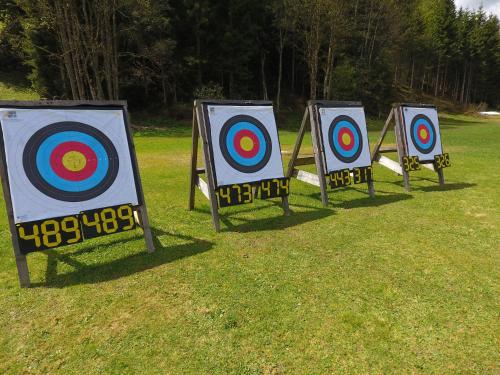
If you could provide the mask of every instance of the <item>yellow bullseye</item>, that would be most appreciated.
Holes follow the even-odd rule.
[[[426,139],[428,135],[428,133],[426,129],[421,129],[420,131],[420,135],[421,139]]]
[[[349,134],[344,133],[342,136],[342,141],[344,145],[350,145],[352,140]]]
[[[70,151],[65,154],[62,159],[62,163],[64,167],[68,170],[73,172],[77,172],[82,170],[85,168],[87,161],[85,156],[81,153],[77,151]]]
[[[254,144],[253,140],[249,137],[242,137],[241,141],[240,142],[241,148],[245,151],[250,151],[253,149],[254,145]]]

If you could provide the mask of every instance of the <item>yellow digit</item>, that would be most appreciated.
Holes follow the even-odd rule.
[[[336,179],[336,175],[333,171],[331,174],[330,172],[330,181],[333,186],[334,184],[334,187],[337,187],[338,186],[337,177]]]
[[[224,188],[219,188],[219,200],[221,199],[225,199],[227,203],[227,205],[230,205],[231,203],[231,197],[230,193],[231,189],[228,187]],[[225,193],[224,191],[225,189]]]
[[[96,213],[92,214],[94,215],[93,221],[90,221],[87,215],[88,214],[84,214],[82,218],[84,225],[91,227],[95,226],[96,230],[96,231],[99,235],[102,231],[102,228],[100,222],[99,215]]]
[[[33,230],[33,234],[27,235],[24,227],[22,226],[19,227],[19,235],[21,239],[28,241],[33,240],[35,243],[35,247],[38,248],[41,246],[41,242],[39,234],[39,230],[38,225],[34,224],[32,228]]]
[[[241,188],[239,185],[236,184],[232,186],[232,189],[237,190],[237,197],[238,203],[242,203]]]
[[[81,233],[78,220],[74,217],[65,217],[61,223],[61,228],[63,232],[70,233],[74,233],[74,238],[70,239],[69,238],[66,242],[69,244],[77,243],[81,238]]]
[[[343,172],[344,177],[344,181],[345,185],[351,185],[352,181],[351,180],[350,171],[349,169],[345,169]]]
[[[289,179],[287,178],[280,180],[280,187],[281,191],[285,190],[285,195],[288,195],[289,193]]]
[[[47,220],[42,223],[41,226],[42,240],[44,245],[50,248],[60,245],[62,241],[59,222],[52,220]],[[50,225],[53,229],[48,229]],[[51,241],[51,237],[56,236]]]
[[[261,183],[261,187],[262,191],[266,192],[267,196],[270,196],[271,194],[271,185],[270,181],[262,181]]]
[[[103,210],[102,209],[100,217],[101,216],[102,227],[107,234],[111,234],[116,232],[117,231],[119,226],[116,220],[116,215],[115,211],[111,208],[107,208]],[[110,217],[105,216],[109,213]]]
[[[336,175],[337,185],[335,186],[343,186],[344,184],[344,176],[343,171],[338,171],[334,174]]]
[[[243,192],[243,197],[247,196],[244,198],[243,203],[248,203],[252,202],[252,186],[249,184],[243,184],[244,191]]]
[[[122,229],[124,230],[128,230],[133,228],[135,223],[134,220],[133,211],[131,207],[127,205],[118,208],[117,212],[118,216],[121,220],[128,220],[129,224],[128,225],[123,227]]]
[[[280,180],[278,179],[273,179],[272,182],[276,184],[276,192],[279,196],[280,183]]]
[[[446,167],[450,167],[451,163],[450,164],[449,154],[445,153],[447,154],[444,154],[445,163]]]
[[[361,182],[361,169],[359,168],[355,168],[354,167],[353,172],[354,183],[357,184]],[[365,172],[365,177],[366,175],[366,170]]]
[[[410,171],[409,158],[407,157],[403,157],[404,170],[408,172]]]
[[[365,180],[368,181],[372,179],[372,168],[371,166],[364,169],[365,176]]]

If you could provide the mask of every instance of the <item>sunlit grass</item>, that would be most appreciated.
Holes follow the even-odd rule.
[[[0,373],[79,373],[263,374],[404,373],[498,373],[498,345],[500,209],[500,123],[461,116],[447,116],[442,119],[444,150],[450,153],[453,166],[445,172],[447,188],[438,188],[435,174],[425,170],[412,175],[413,192],[407,195],[401,185],[401,178],[377,165],[375,171],[377,197],[370,200],[363,186],[330,193],[331,208],[322,209],[318,189],[293,180],[290,200],[293,216],[284,217],[278,204],[263,202],[222,211],[222,234],[213,233],[207,201],[197,192],[196,211],[187,212],[190,129],[177,124],[172,130],[140,131],[135,139],[147,202],[158,248],[156,254],[148,255],[139,232],[114,236],[72,247],[28,256],[34,288],[20,291],[5,213],[0,216]],[[291,151],[297,132],[288,130],[280,132],[283,150]],[[382,120],[370,122],[372,143],[377,139]],[[0,212],[6,212],[2,200]]]

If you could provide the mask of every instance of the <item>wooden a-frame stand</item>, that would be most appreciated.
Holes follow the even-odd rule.
[[[428,108],[433,106],[418,104],[403,104],[395,103],[393,106],[381,132],[381,135],[372,152],[372,163],[377,162],[381,165],[393,171],[399,175],[403,176],[404,187],[407,192],[411,192],[409,172],[404,170],[403,165],[403,158],[408,156],[408,148],[405,139],[405,133],[403,111],[403,106]],[[440,186],[444,186],[445,182],[444,177],[443,170],[435,168],[433,161],[421,161],[420,164],[424,167],[437,173]],[[386,135],[392,123],[394,123],[396,142],[396,147],[382,147]],[[388,153],[393,153],[398,152],[398,162],[397,162],[381,154]]]
[[[321,140],[321,131],[318,111],[316,106],[321,105],[328,107],[338,107],[361,106],[361,102],[346,102],[324,101],[308,101],[297,138],[288,167],[287,176],[289,178],[295,177],[299,180],[320,188],[322,203],[324,207],[328,207],[327,175],[327,171],[325,161],[325,153],[323,143]],[[299,157],[299,155],[308,122],[310,124],[313,150],[313,156],[309,156]],[[317,175],[297,168],[295,167],[315,164]],[[374,198],[375,194],[373,180],[367,183],[370,196]]]
[[[213,225],[216,232],[220,232],[220,222],[218,202],[216,192],[216,184],[214,176],[214,167],[213,156],[210,150],[209,144],[211,137],[207,123],[208,120],[207,115],[204,111],[204,105],[212,104],[217,105],[232,105],[236,106],[247,105],[272,105],[271,101],[241,101],[219,100],[195,100],[193,108],[192,131],[192,148],[190,174],[189,200],[188,209],[193,211],[195,204],[195,191],[197,186],[204,196],[209,199]],[[201,138],[203,152],[204,168],[198,168],[198,146],[199,138]],[[282,206],[286,216],[290,215],[290,211],[288,201],[288,197],[282,197]],[[204,173],[207,177],[207,181],[201,178]]]
[[[139,172],[134,144],[132,141],[132,131],[129,118],[126,101],[65,101],[61,100],[47,101],[0,101],[0,108],[54,108],[81,107],[82,109],[89,108],[105,108],[106,106],[119,107],[123,108],[125,117],[124,119],[128,138],[132,164],[137,180],[137,192],[139,200],[142,204],[134,207],[134,217],[137,224],[142,228],[148,252],[153,253],[155,249],[151,230]],[[23,288],[30,287],[31,283],[26,254],[21,253],[19,242],[17,236],[17,230],[14,217],[14,213],[7,170],[6,158],[4,152],[4,146],[0,147],[0,177],[2,184],[3,194],[7,211],[9,224],[20,285]],[[0,139],[0,143],[3,145],[3,139]]]

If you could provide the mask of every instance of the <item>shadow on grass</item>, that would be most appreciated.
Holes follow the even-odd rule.
[[[335,202],[333,207],[340,207],[346,209],[364,208],[371,207],[379,207],[403,201],[409,200],[414,198],[409,194],[390,194],[388,195],[377,195],[373,198],[369,197],[365,197],[351,200],[347,200],[340,202]]]
[[[444,119],[440,119],[440,127],[443,128],[455,128],[463,126],[467,126],[476,125],[480,122],[480,120],[474,119],[467,120],[463,119],[450,118],[446,118]]]
[[[95,264],[89,265],[79,262],[76,258],[80,255],[90,252],[95,251],[95,247],[88,247],[70,254],[63,254],[53,251],[48,252],[46,275],[46,279],[45,283],[33,283],[33,287],[46,287],[59,288],[72,285],[89,284],[93,284],[117,279],[150,269],[187,257],[208,251],[213,247],[213,243],[208,241],[196,239],[192,237],[179,234],[173,234],[152,228],[156,251],[151,254],[146,253],[145,251],[138,253],[102,264]],[[163,246],[158,237],[165,235],[170,236],[176,239],[187,241],[187,243],[169,246]],[[71,266],[75,269],[73,272],[57,275],[57,266],[58,262],[63,262]],[[129,238],[131,239],[117,240],[106,243],[106,249],[127,241],[134,241],[143,238],[142,235]]]
[[[373,207],[378,207],[414,198],[410,194],[398,193],[394,193],[383,191],[379,191],[375,190],[375,197],[365,196],[365,197],[347,200],[337,201],[332,201],[331,196],[335,194],[335,191],[328,191],[329,202],[332,208],[340,207],[346,209]],[[297,195],[316,199],[321,202],[321,193],[304,194],[298,193],[294,193]],[[338,192],[349,189],[368,194],[367,190],[358,189],[351,187],[338,189]],[[385,195],[380,195],[381,192]]]
[[[461,190],[475,187],[478,184],[470,183],[453,183],[445,184],[445,185],[441,187],[436,180],[436,185],[421,187],[415,187],[411,189],[421,191],[427,192],[442,191],[448,191]]]
[[[321,219],[331,215],[334,213],[331,209],[305,205],[295,204],[290,204],[291,213],[290,216],[286,216],[283,211],[281,201],[267,200],[265,205],[259,206],[253,206],[246,208],[241,208],[244,206],[237,206],[233,207],[233,211],[229,211],[219,210],[219,215],[220,221],[228,228],[222,228],[220,232],[235,232],[242,233],[279,230],[303,224],[304,223]],[[272,208],[277,207],[280,211],[273,211],[274,216],[258,219],[247,218],[239,217],[243,214]],[[193,211],[210,215],[212,214],[209,209],[195,207]],[[308,209],[308,211],[294,212],[292,207],[298,207]],[[242,224],[236,224],[233,222],[242,222]]]
[[[410,181],[410,186],[412,191],[436,192],[443,191],[450,191],[467,189],[472,188],[478,186],[474,183],[445,183],[444,187],[439,185],[439,181],[436,179],[421,177],[412,177]],[[433,185],[427,186],[416,186],[411,184],[415,181],[426,181],[434,184]],[[402,181],[389,182],[402,188],[404,188],[404,183]]]
[[[333,214],[333,211],[329,209],[316,208],[314,211],[293,212],[288,216],[283,215],[255,220],[237,217],[232,217],[232,214],[224,214],[220,215],[221,222],[225,224],[227,228],[222,229],[222,232],[232,232],[243,233],[265,231],[272,231],[284,229],[292,227],[327,217]],[[241,224],[234,224],[233,221],[237,221],[244,222]]]

